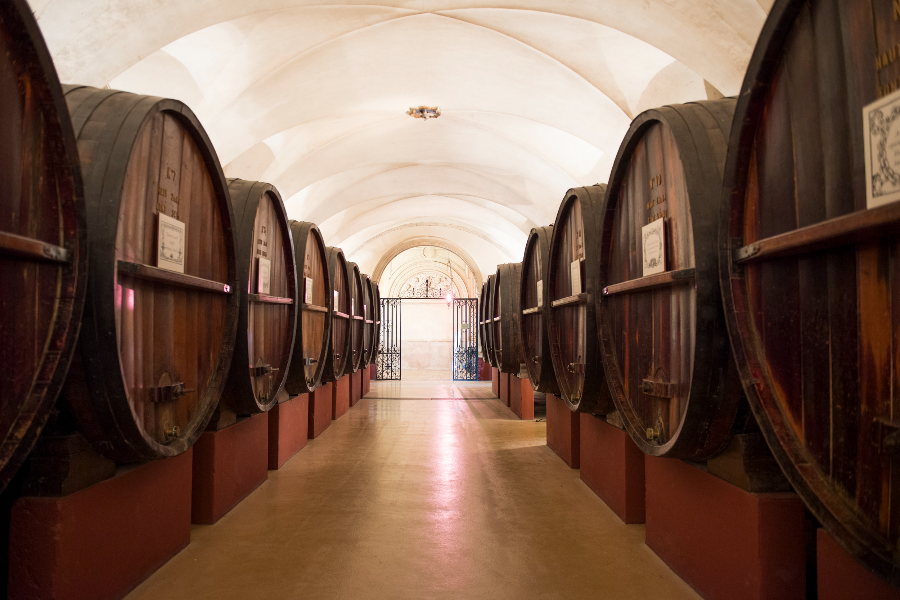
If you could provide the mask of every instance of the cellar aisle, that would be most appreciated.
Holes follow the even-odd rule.
[[[490,383],[443,382],[373,382],[370,394],[278,471],[270,471],[268,481],[214,526],[193,526],[191,544],[129,595],[128,600],[217,598],[338,599],[598,599],[683,599],[699,597],[644,545],[644,526],[624,525],[545,444],[545,422],[521,421],[491,396]]]

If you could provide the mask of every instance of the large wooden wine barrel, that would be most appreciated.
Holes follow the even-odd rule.
[[[0,130],[4,131],[0,154],[0,246],[0,330],[4,335],[0,348],[0,387],[3,399],[0,424],[3,441],[0,451],[0,491],[6,486],[33,447],[62,387],[76,344],[85,299],[87,275],[87,248],[84,198],[77,150],[70,120],[53,64],[28,4],[23,0],[13,0],[0,4]]]
[[[604,184],[571,189],[566,193],[559,207],[551,240],[548,282],[545,301],[549,306],[549,331],[551,357],[561,395],[571,410],[603,415],[614,409],[605,381],[597,336],[595,298],[601,291],[599,279],[599,234],[602,220],[606,189]]]
[[[621,145],[610,178],[599,243],[601,294],[597,294],[598,333],[607,383],[625,427],[638,446],[647,454],[699,461],[716,454],[728,442],[742,396],[736,372],[732,368],[718,282],[717,237],[723,171],[735,100],[722,100],[668,106],[644,112],[634,120]]]
[[[188,449],[204,429],[219,400],[228,375],[237,329],[239,298],[234,236],[235,224],[228,189],[213,146],[195,115],[182,102],[90,87],[66,86],[66,98],[78,142],[89,222],[90,272],[79,354],[68,379],[65,395],[82,434],[103,454],[119,463],[178,455]]]
[[[365,292],[366,304],[365,326],[366,330],[366,345],[364,349],[364,367],[368,369],[368,365],[372,363],[377,350],[375,346],[377,342],[375,327],[376,314],[375,303],[375,292],[373,283],[368,275],[362,274],[363,286]]]
[[[363,367],[363,350],[365,342],[365,336],[364,291],[361,274],[357,263],[347,262],[351,292],[351,314],[352,318],[351,329],[351,352],[350,359],[351,363],[350,370],[355,373]]]
[[[488,350],[486,342],[485,310],[487,304],[486,299],[487,281],[484,281],[480,290],[478,306],[478,336],[480,344],[479,345],[481,356],[485,363],[491,364],[488,355]]]
[[[792,0],[776,2],[762,31],[747,72],[736,111],[724,179],[726,193],[720,226],[720,273],[729,334],[743,386],[765,436],[789,480],[817,518],[846,551],[886,579],[900,586],[900,495],[895,493],[900,475],[900,378],[900,203],[886,193],[898,191],[897,160],[888,152],[898,132],[896,100],[863,113],[866,106],[897,89],[900,67],[895,50],[900,39],[895,3],[888,0],[861,2]],[[871,153],[872,178],[866,179],[866,153]],[[875,200],[869,208],[867,190]]]
[[[374,295],[373,301],[374,317],[374,322],[373,326],[374,338],[373,349],[369,364],[376,364],[381,342],[381,300],[380,289],[378,283],[374,282],[372,284]]]
[[[492,274],[487,277],[485,294],[483,298],[484,308],[485,342],[488,361],[492,368],[497,368],[498,364],[494,350],[493,327],[494,297],[496,289],[496,274]]]
[[[351,311],[351,293],[349,271],[342,249],[334,247],[327,247],[326,252],[331,291],[332,295],[330,304],[332,319],[332,324],[330,340],[330,347],[323,374],[323,382],[336,382],[349,372],[350,358],[352,352]]]
[[[521,263],[499,264],[495,278],[496,285],[492,301],[491,321],[492,337],[494,344],[494,353],[498,369],[504,373],[519,374],[524,361],[519,340],[519,298],[522,267]]]
[[[537,391],[559,396],[559,389],[551,358],[548,328],[549,321],[548,317],[549,307],[544,303],[545,291],[545,279],[549,271],[549,253],[553,230],[552,226],[532,228],[526,246],[522,266],[522,272],[519,296],[520,309],[519,316],[519,327],[522,352],[532,387]]]
[[[235,232],[240,304],[237,335],[232,363],[222,400],[239,414],[252,414],[266,411],[274,404],[287,376],[294,343],[297,315],[297,279],[292,241],[285,209],[278,190],[268,183],[231,179],[228,183],[235,215]]]
[[[312,392],[321,385],[328,355],[332,325],[331,307],[333,300],[326,248],[322,235],[315,224],[310,222],[290,221],[290,229],[292,237],[298,281],[298,294],[301,312],[297,320],[294,348],[285,388],[292,395]]]

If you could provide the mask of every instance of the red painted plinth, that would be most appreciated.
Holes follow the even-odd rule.
[[[491,371],[492,391],[496,397],[500,398],[499,379],[499,371],[497,368],[491,367]]]
[[[505,398],[507,406],[515,413],[515,409],[516,405],[521,403],[521,380],[516,376],[511,374],[507,374],[507,397]]]
[[[9,559],[9,598],[16,600],[111,600],[121,598],[190,543],[192,450],[177,457],[151,462],[63,498],[24,497],[17,500],[11,513]]]
[[[268,469],[273,470],[279,469],[308,443],[308,393],[296,396],[287,402],[274,405],[268,413]]]
[[[563,400],[551,394],[546,394],[546,411],[547,445],[552,450],[571,468],[580,468],[580,424],[579,413],[572,412]]]
[[[264,482],[268,475],[268,414],[257,414],[219,431],[205,431],[194,446],[191,521],[196,524],[214,524]]]
[[[792,494],[752,494],[678,460],[646,456],[645,461],[647,494],[646,499],[646,544],[681,577],[708,600],[803,600],[805,594],[804,506],[798,497]],[[586,458],[582,453],[582,470]]]
[[[492,376],[491,369],[489,363],[485,362],[483,358],[479,357],[478,360],[478,365],[479,381],[487,381],[492,380]]]
[[[349,410],[350,404],[350,383],[351,376],[346,375],[332,385],[332,419],[337,419],[344,415]]]
[[[308,405],[308,439],[315,439],[330,426],[332,419],[332,383],[326,383],[311,393]]]
[[[361,390],[362,382],[362,371],[355,371],[350,376],[350,407],[354,406],[358,403],[362,396]]]
[[[500,391],[499,398],[506,406],[510,406],[510,374],[501,372],[499,374],[499,385]]]
[[[377,378],[376,365],[370,365],[364,369],[363,377],[363,381],[362,396],[365,397],[370,391],[370,386],[371,380]]]
[[[820,528],[817,532],[817,583],[819,600],[845,600],[853,598],[869,600],[900,600],[900,591],[867,570],[842,549],[826,530]]]
[[[600,419],[588,414],[580,413],[580,477],[590,489],[598,495],[622,521],[628,524],[645,523],[645,472],[644,455],[631,439],[626,432],[610,425]]]
[[[510,378],[511,385],[510,400],[510,408],[520,419],[527,420],[534,419],[534,392],[529,379],[521,379],[511,375]],[[517,394],[514,387],[520,388]],[[514,385],[513,380],[519,383]]]

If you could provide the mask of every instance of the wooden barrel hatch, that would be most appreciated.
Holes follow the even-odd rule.
[[[719,452],[729,440],[742,398],[739,382],[731,363],[718,283],[717,242],[723,171],[735,100],[726,99],[662,107],[644,112],[634,120],[621,145],[612,172],[601,217],[599,274],[603,292],[596,295],[598,333],[607,383],[626,430],[646,454],[701,461]]]
[[[719,239],[721,284],[729,335],[743,387],[764,434],[787,477],[819,521],[852,556],[895,585],[900,585],[900,495],[895,493],[900,475],[900,394],[897,373],[900,350],[900,203],[867,202],[867,190],[876,201],[881,193],[897,189],[896,174],[886,169],[887,159],[879,154],[880,141],[896,134],[898,125],[882,106],[865,107],[897,89],[900,63],[892,59],[900,37],[895,1],[883,0],[868,2],[780,0],[774,4],[754,51],[738,102],[725,171]],[[866,140],[870,141],[872,181],[867,185]]]
[[[232,365],[223,395],[223,401],[239,414],[266,412],[276,401],[286,379],[293,349],[297,314],[297,281],[292,242],[286,213],[281,197],[276,188],[267,183],[232,179],[228,183],[236,219],[236,250],[238,261],[240,301],[238,328]]]
[[[195,115],[179,101],[79,86],[66,86],[66,98],[78,142],[89,222],[90,274],[78,357],[69,376],[64,395],[72,409],[80,431],[103,454],[119,463],[173,456],[188,449],[204,429],[218,402],[230,368],[238,320],[238,300],[233,211],[225,179],[212,145]]]
[[[4,337],[0,350],[0,388],[4,397],[0,414],[0,491],[6,486],[35,444],[60,391],[75,350],[85,300],[88,265],[85,206],[78,154],[69,116],[54,66],[28,4],[22,0],[9,0],[0,4],[0,130],[4,131],[0,154],[0,254],[0,329]]]

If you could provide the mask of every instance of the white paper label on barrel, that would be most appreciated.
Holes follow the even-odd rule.
[[[355,315],[355,299],[353,298],[351,298],[351,315]]]
[[[541,279],[536,282],[536,292],[537,306],[542,308],[543,300],[543,283]]]
[[[305,289],[304,302],[307,304],[312,304],[313,296],[313,279],[306,276],[305,281]]]
[[[271,263],[267,258],[258,257],[257,293],[269,295],[271,292],[270,282],[271,278]]]
[[[333,310],[335,311],[339,311],[339,291],[335,290],[333,292]]]
[[[642,267],[642,275],[646,276],[661,273],[666,270],[665,261],[665,236],[664,219],[658,219],[642,227],[642,231],[641,235],[643,260]]]
[[[158,229],[158,244],[157,267],[184,274],[184,269],[186,241],[186,224],[159,212]]]
[[[571,277],[572,295],[575,296],[582,293],[581,268],[581,260],[574,260],[570,266]]]
[[[900,170],[900,120],[895,117],[900,108],[900,89],[864,107],[863,112],[864,151],[866,180],[867,208],[874,208],[900,199],[900,179],[897,175]]]

